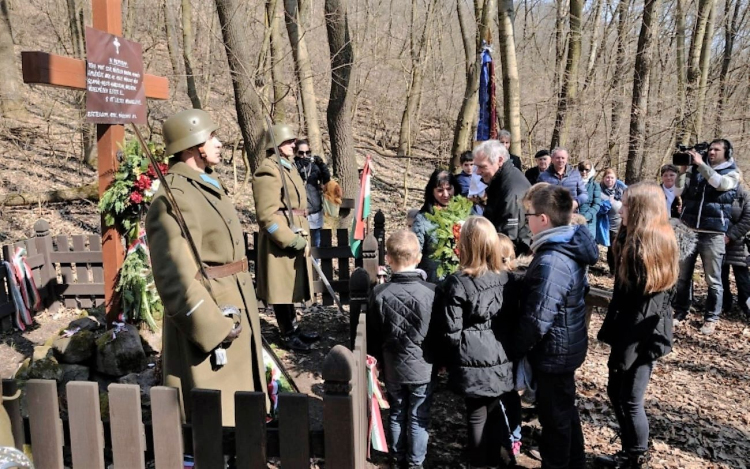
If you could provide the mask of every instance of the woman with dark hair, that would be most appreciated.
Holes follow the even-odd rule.
[[[418,239],[421,247],[422,257],[419,268],[425,271],[429,282],[436,283],[443,279],[437,276],[438,262],[431,258],[437,244],[437,238],[435,232],[435,224],[426,218],[425,214],[432,214],[449,204],[453,196],[460,193],[460,186],[455,176],[448,171],[437,169],[431,175],[425,188],[424,203],[416,217],[412,229]]]

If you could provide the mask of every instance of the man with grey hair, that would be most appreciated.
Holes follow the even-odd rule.
[[[570,191],[574,201],[574,211],[578,211],[579,207],[583,204],[588,201],[588,193],[586,189],[585,184],[579,171],[572,166],[568,164],[569,156],[568,150],[562,147],[557,147],[551,151],[551,163],[547,170],[539,174],[538,182],[543,182],[564,187]]]
[[[508,150],[510,159],[515,167],[521,171],[523,171],[522,165],[520,157],[516,155],[510,154],[511,138],[511,133],[507,130],[503,129],[498,132],[498,139],[506,148]]]
[[[521,171],[509,162],[509,154],[507,149],[499,140],[489,140],[478,145],[473,151],[474,161],[477,171],[484,183],[488,185],[486,192],[486,206],[482,215],[493,223],[498,233],[502,233],[508,236],[514,244],[517,255],[528,252],[531,239],[531,234],[528,228],[522,201],[526,191],[530,188],[530,184]]]

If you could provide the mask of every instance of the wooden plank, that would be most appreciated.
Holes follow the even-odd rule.
[[[51,54],[40,51],[22,51],[22,68],[24,82],[30,84],[41,84],[82,90],[86,89],[86,64],[84,60]],[[145,74],[144,79],[146,98],[164,100],[169,99],[168,78]]]
[[[290,393],[281,393],[279,397],[279,427],[281,464],[284,469],[309,469],[310,465],[309,422],[308,396],[304,394]]]
[[[20,409],[20,396],[15,399],[4,401],[3,405],[8,415],[10,422],[16,448],[22,451],[25,443],[25,434],[24,423]],[[13,397],[18,391],[18,386],[16,381],[12,379],[3,379],[2,384],[2,395],[5,397]]]
[[[345,247],[347,252],[344,256],[339,256],[337,264],[338,268],[338,279],[347,286],[346,290],[336,290],[339,294],[342,303],[349,303],[348,284],[351,273],[350,266],[351,252],[349,244],[348,230],[344,229],[338,229],[336,232],[338,247]]]
[[[350,248],[347,244],[343,246],[336,246],[313,248],[311,250],[312,255],[317,259],[321,260],[326,259],[336,259],[344,257],[351,258],[351,253]],[[342,230],[345,232],[347,230]],[[321,235],[322,238],[322,232]]]
[[[50,257],[53,263],[68,264],[91,263],[96,263],[103,264],[103,257],[102,252],[73,252],[65,251],[63,252],[53,252]],[[58,238],[64,237],[62,235]]]
[[[333,262],[331,258],[319,258],[321,270],[326,277],[331,283],[334,279],[333,274]],[[323,248],[330,248],[332,245],[332,235],[331,230],[326,229],[321,231],[321,241],[320,246]],[[326,288],[322,296],[322,301],[324,305],[330,305],[334,304],[333,297],[328,293]]]
[[[7,289],[8,285],[7,277],[9,274],[4,264],[0,264],[0,304],[10,303],[10,298],[8,294],[9,293]]]
[[[67,393],[72,459],[74,468],[104,469],[104,437],[100,411],[99,393],[98,384],[94,382],[73,381],[66,384]]]
[[[104,276],[103,265],[99,263],[90,263],[93,265],[90,266],[93,278],[93,283],[104,283]],[[92,252],[101,252],[101,236],[97,235],[91,235],[88,237],[89,243],[89,250]]]
[[[258,392],[237,392],[235,396],[236,454],[236,466],[240,468],[262,469],[267,467],[266,460],[266,398],[264,393]]]
[[[192,405],[192,413],[193,449],[196,468],[219,468],[224,467],[224,460],[222,442],[222,424],[221,391],[206,389],[193,389],[191,393]]]
[[[91,275],[88,263],[76,263],[75,266],[77,281],[78,284],[91,284]],[[73,235],[72,237],[74,252],[86,252],[85,239],[87,238],[83,235]],[[90,297],[82,296],[82,297],[77,298],[81,308],[89,308],[93,306],[93,303]]]
[[[104,284],[97,283],[79,284],[74,283],[72,284],[67,284],[57,285],[56,290],[58,293],[66,297],[66,306],[68,299],[73,299],[73,307],[77,306],[73,297],[78,296],[87,296],[104,297]]]
[[[323,399],[324,403],[323,417],[325,441],[325,455],[326,469],[348,469],[358,467],[355,463],[355,432],[353,414],[353,401],[352,396],[333,396],[325,395]]]
[[[153,441],[155,461],[155,466],[160,469],[183,469],[183,440],[179,392],[176,388],[158,386],[150,388],[153,430]]]
[[[39,286],[43,301],[43,306],[47,307],[53,314],[57,312],[61,306],[55,288],[57,284],[57,273],[54,265],[50,259],[50,255],[53,250],[52,238],[49,236],[35,238],[38,252],[44,256],[45,262],[44,266],[40,269],[41,275],[41,284]]]
[[[63,469],[63,433],[62,422],[59,416],[57,386],[55,381],[47,380],[28,380],[26,387],[33,461],[36,467],[44,469]]]
[[[114,469],[127,469],[136,468],[145,469],[145,461],[144,454],[146,450],[145,431],[142,421],[140,386],[113,383],[109,387],[109,402],[111,437],[114,465]]]
[[[62,281],[56,292],[62,296],[65,292],[60,290],[60,286],[74,285],[74,280],[72,262],[68,260],[58,260],[57,257],[62,256],[70,256],[70,251],[69,238],[64,235],[59,235],[55,237],[57,250],[49,255],[51,262],[60,264],[61,279]],[[76,308],[78,305],[72,295],[66,295],[62,302],[66,308]]]

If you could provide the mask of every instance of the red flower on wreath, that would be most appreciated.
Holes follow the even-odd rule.
[[[152,179],[145,174],[141,174],[135,182],[134,186],[140,193],[150,188],[152,183]]]
[[[143,197],[141,193],[137,192],[132,192],[129,198],[131,203],[135,204],[139,204],[143,202]]]

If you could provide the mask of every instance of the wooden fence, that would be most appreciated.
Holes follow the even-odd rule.
[[[24,444],[30,444],[35,466],[39,469],[61,469],[72,462],[72,468],[97,469],[112,461],[115,469],[146,468],[146,463],[153,460],[157,469],[182,469],[185,454],[191,454],[199,468],[223,468],[225,456],[236,456],[236,468],[266,468],[268,457],[279,457],[284,469],[309,469],[312,458],[325,458],[326,469],[360,469],[365,467],[367,448],[367,402],[365,317],[361,315],[353,352],[341,345],[335,346],[327,355],[323,364],[324,393],[323,398],[323,432],[310,430],[308,408],[310,396],[302,394],[279,394],[278,428],[266,427],[265,394],[256,392],[239,392],[235,394],[236,428],[221,428],[221,391],[200,389],[193,390],[193,421],[188,426],[181,423],[178,389],[159,386],[150,389],[152,420],[143,423],[141,408],[141,392],[138,385],[111,384],[108,389],[108,414],[102,414],[99,390],[97,382],[75,381],[67,383],[67,420],[60,419],[57,382],[49,380],[29,380],[23,389],[29,416],[22,419],[18,400],[4,403],[11,418],[16,447],[22,449]],[[6,396],[15,393],[17,382],[4,379],[3,391]]]
[[[24,247],[27,253],[26,260],[32,270],[36,285],[39,289],[43,307],[54,313],[62,307],[75,308],[86,308],[102,305],[104,301],[103,261],[101,249],[101,237],[97,235],[49,236],[49,224],[40,219],[35,225],[36,237],[2,246],[2,259],[10,261],[17,247]],[[379,212],[374,216],[375,228],[363,244],[363,257],[354,261],[349,245],[348,230],[321,230],[321,247],[312,249],[312,255],[320,261],[321,269],[345,304],[349,302],[349,285],[350,273],[355,265],[364,267],[373,279],[377,277],[378,265],[382,265],[384,247],[385,217]],[[0,263],[0,333],[12,329],[12,318],[15,308],[9,289],[7,269]],[[314,273],[314,292],[321,295],[323,304],[330,305],[335,302],[318,276]],[[247,257],[252,263],[256,258],[257,232],[252,235],[246,234]]]

